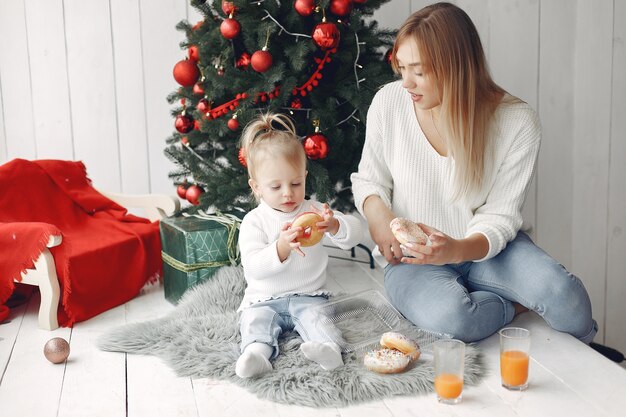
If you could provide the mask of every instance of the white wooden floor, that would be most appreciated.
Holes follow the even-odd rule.
[[[162,286],[152,286],[132,301],[86,322],[79,323],[72,329],[62,328],[52,332],[37,329],[37,314],[39,295],[36,291],[28,304],[13,310],[10,323],[0,325],[0,416],[40,417],[99,416],[113,417],[204,416],[338,417],[458,416],[622,416],[626,415],[626,371],[568,335],[552,331],[534,313],[526,313],[516,319],[515,324],[529,328],[533,338],[530,389],[522,393],[507,391],[501,387],[498,372],[498,341],[494,336],[481,342],[490,373],[479,386],[466,387],[462,404],[452,406],[438,404],[433,394],[413,397],[395,398],[347,408],[315,409],[287,406],[260,400],[239,387],[226,383],[205,379],[178,378],[158,358],[98,351],[94,341],[105,330],[125,323],[150,319],[164,314],[174,308],[163,297]],[[381,269],[370,270],[366,264],[331,259],[329,270],[330,284],[336,291],[353,292],[373,288],[383,292]],[[71,354],[67,363],[56,365],[47,362],[43,355],[43,346],[51,337],[63,337],[71,343]]]

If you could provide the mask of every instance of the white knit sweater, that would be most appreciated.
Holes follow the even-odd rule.
[[[302,247],[305,257],[292,252],[282,264],[278,257],[276,245],[282,226],[288,222],[292,222],[297,215],[311,210],[311,204],[322,211],[322,204],[306,200],[297,209],[290,213],[284,213],[273,209],[262,201],[258,207],[246,214],[240,226],[239,241],[241,256],[247,286],[239,311],[257,302],[292,294],[305,294],[312,295],[330,293],[325,287],[328,258],[327,252],[321,243],[310,247]],[[335,235],[326,234],[334,244],[343,249],[349,249],[361,242],[362,234],[360,221],[353,216],[334,211],[334,215],[339,222],[339,229]]]
[[[368,112],[365,144],[358,171],[351,176],[353,193],[358,210],[363,214],[363,203],[369,195],[378,195],[397,217],[404,217],[427,224],[457,239],[481,232],[489,241],[489,252],[480,261],[494,257],[515,237],[522,224],[521,210],[534,172],[540,145],[540,124],[536,112],[526,103],[501,104],[496,111],[491,140],[493,144],[492,166],[486,169],[482,190],[470,200],[451,203],[451,170],[454,164],[453,159],[439,155],[428,141],[418,123],[410,96],[401,85],[401,80],[386,85],[375,96]]]

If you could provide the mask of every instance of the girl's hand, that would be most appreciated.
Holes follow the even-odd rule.
[[[378,196],[371,196],[367,198],[364,206],[364,210],[371,236],[381,253],[389,263],[394,265],[399,263],[403,255],[399,243],[391,232],[390,225],[391,220],[397,216],[386,206]]]
[[[460,241],[449,236],[438,230],[420,223],[419,225],[429,237],[431,245],[427,246],[414,243],[410,244],[402,245],[405,254],[412,256],[414,258],[404,257],[401,260],[402,263],[411,264],[419,264],[442,265],[462,262],[461,249],[461,245]]]
[[[281,262],[285,261],[288,257],[291,251],[293,251],[304,257],[305,256],[304,252],[300,248],[301,244],[295,241],[296,236],[297,238],[298,233],[302,231],[302,227],[289,228],[292,224],[288,222],[283,225],[282,229],[276,244],[277,248],[278,255]]]
[[[317,228],[323,233],[327,232],[334,236],[338,231],[340,225],[338,220],[334,216],[334,212],[332,211],[327,203],[324,203],[322,211],[313,206],[311,206],[314,212],[320,215],[324,220],[320,222],[316,223]]]

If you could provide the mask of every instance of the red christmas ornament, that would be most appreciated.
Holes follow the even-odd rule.
[[[199,202],[200,197],[204,192],[204,190],[200,187],[196,185],[191,185],[186,191],[185,197],[188,201],[194,205],[199,205],[200,201]]]
[[[331,22],[323,22],[315,26],[312,36],[313,40],[317,46],[319,46],[322,50],[326,50],[335,48],[338,46],[340,39],[340,34],[339,30],[335,24]]]
[[[262,50],[257,51],[252,55],[251,60],[251,65],[254,70],[261,73],[266,71],[272,66],[273,60],[272,55],[268,52],[266,47],[263,47]]]
[[[235,12],[237,10],[233,2],[224,0],[222,0],[222,2],[221,7],[225,15],[229,16]]]
[[[296,0],[294,3],[294,7],[298,14],[302,16],[310,16],[314,11],[316,6],[315,5],[315,0]]]
[[[250,65],[251,58],[249,54],[247,52],[243,52],[239,58],[237,60],[235,66],[240,69],[244,69],[249,65]]]
[[[240,148],[238,154],[238,159],[240,163],[243,167],[247,167],[244,148]]]
[[[202,98],[202,100],[201,98],[196,106],[196,110],[197,109],[199,113],[204,114],[211,108],[209,101],[205,98]]]
[[[179,184],[177,187],[177,195],[182,199],[186,199],[186,195],[187,189],[186,184]]]
[[[186,146],[189,144],[188,138],[185,136],[184,135],[181,139],[181,143]]]
[[[295,109],[300,109],[302,107],[302,103],[301,103],[300,99],[296,98],[291,103],[291,107]]]
[[[233,131],[236,131],[239,127],[239,123],[235,114],[227,123],[228,128]]]
[[[195,45],[191,45],[188,50],[188,54],[189,60],[193,61],[194,62],[199,62],[199,50],[197,46]]]
[[[175,123],[175,127],[178,132],[185,134],[192,130],[194,126],[194,122],[192,118],[183,112],[183,113],[176,116]]]
[[[229,17],[229,18],[225,19],[220,26],[220,31],[223,37],[227,39],[232,39],[238,36],[240,31],[241,27],[240,23],[235,19]]]
[[[331,0],[330,7],[330,11],[335,15],[343,17],[348,15],[352,11],[353,5],[352,0]]]
[[[191,86],[198,80],[200,76],[200,72],[195,62],[187,59],[178,62],[174,67],[173,71],[173,75],[176,81],[181,85],[187,87]]]
[[[326,158],[328,154],[328,143],[327,138],[322,134],[317,132],[312,135],[310,135],[305,138],[303,146],[304,146],[305,152],[309,159],[315,160],[320,159]]]
[[[201,27],[204,22],[204,20],[200,20],[202,21],[198,21],[192,28],[192,31],[194,31]]]
[[[217,70],[217,75],[222,76],[223,76],[225,72],[224,67],[220,66]]]
[[[199,95],[204,95],[205,91],[202,86],[198,81],[197,83],[195,83],[192,90],[194,94]]]

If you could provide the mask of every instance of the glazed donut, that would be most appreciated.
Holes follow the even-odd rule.
[[[319,214],[312,212],[303,212],[295,218],[290,227],[302,227],[303,229],[298,235],[295,240],[301,243],[302,248],[312,246],[320,242],[323,237],[324,232],[323,232],[318,229],[316,224],[323,221],[323,219]]]
[[[397,350],[384,348],[367,352],[364,357],[364,364],[367,369],[374,372],[385,374],[390,374],[402,372],[407,367],[411,360],[410,357]]]
[[[390,223],[391,230],[395,237],[401,244],[414,243],[425,245],[429,242],[428,236],[426,234],[417,223],[415,223],[408,219],[404,218],[394,218]]]
[[[381,336],[380,345],[385,348],[397,350],[410,357],[412,362],[419,358],[421,353],[420,348],[417,342],[408,338],[402,334],[395,332],[386,332]]]

